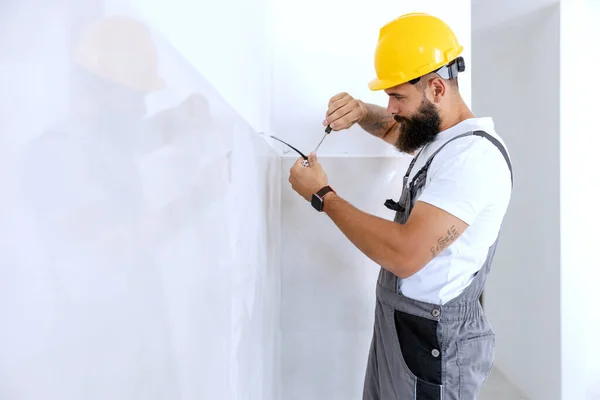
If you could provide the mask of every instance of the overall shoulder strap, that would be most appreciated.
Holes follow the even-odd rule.
[[[424,149],[423,147],[413,158],[405,174],[404,179],[407,179],[409,176],[416,162]]]
[[[419,178],[423,172],[425,172],[429,167],[435,155],[445,146],[452,141],[462,137],[472,135],[472,131],[464,134],[457,136],[451,139],[446,142],[429,157],[423,166],[414,176],[411,182],[411,186],[414,184],[415,180]],[[413,159],[404,177],[403,186],[403,195],[407,189],[407,184],[409,176],[417,160],[422,153],[424,149],[423,147],[419,152]],[[384,204],[386,207],[395,211],[405,211],[405,207],[398,202],[388,198]]]
[[[415,175],[413,179],[417,178],[419,175],[428,169],[435,156],[447,145],[451,142],[458,139],[463,137],[470,136],[474,133],[472,132],[468,132],[454,137],[447,141],[441,146],[429,157],[425,163],[421,168]]]
[[[473,132],[473,135],[482,137],[488,140],[500,151],[504,158],[511,174],[511,182],[514,186],[513,173],[512,164],[505,148],[496,138],[484,131],[478,130]]]
[[[411,182],[411,187],[415,180],[421,178],[421,174],[427,171],[435,156],[449,143],[460,138],[474,135],[482,137],[490,141],[500,151],[504,158],[511,174],[511,184],[514,184],[513,179],[513,173],[511,161],[505,148],[496,138],[484,131],[478,130],[476,131],[471,131],[454,137],[446,142],[432,154],[421,168],[414,176]],[[404,177],[404,181],[403,192],[406,188],[406,182],[418,158],[422,154],[423,148],[413,159]],[[397,211],[404,208],[391,199],[388,199],[385,204],[386,207]]]
[[[513,173],[511,161],[505,148],[501,143],[501,142],[491,135],[484,131],[478,130],[465,133],[454,137],[446,142],[430,156],[424,166],[415,174],[415,178],[424,171],[428,169],[435,156],[448,144],[453,141],[460,138],[473,135],[482,137],[488,140],[500,151],[504,158],[506,162],[510,172],[511,176],[511,184],[514,184],[513,179]]]

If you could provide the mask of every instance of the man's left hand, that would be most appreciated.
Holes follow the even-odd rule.
[[[289,181],[296,192],[308,201],[310,201],[313,194],[319,191],[323,187],[328,185],[328,180],[326,174],[321,165],[318,161],[315,152],[308,155],[309,166],[307,167],[303,166],[301,158],[296,161],[290,170],[290,174]]]

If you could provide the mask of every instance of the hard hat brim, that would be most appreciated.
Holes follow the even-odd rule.
[[[391,88],[399,85],[406,82],[401,82],[386,80],[372,79],[368,84],[369,89],[373,91],[379,91]]]
[[[437,71],[442,67],[455,60],[462,52],[462,48],[461,46],[455,57],[447,57],[443,60],[435,64],[431,65],[425,70],[423,70],[418,73],[413,74],[409,76],[405,76],[404,79],[387,79],[389,80],[375,79],[371,80],[368,84],[369,89],[373,91],[377,91],[384,90],[406,83],[412,80],[428,74]]]

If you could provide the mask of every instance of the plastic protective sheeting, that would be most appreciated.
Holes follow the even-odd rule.
[[[0,105],[2,109],[0,225],[0,400],[76,400],[273,399],[276,388],[278,307],[277,274],[281,185],[279,157],[168,42],[147,24],[131,16],[104,17],[97,11],[53,1],[35,5],[14,2],[2,3],[1,43],[3,86]]]

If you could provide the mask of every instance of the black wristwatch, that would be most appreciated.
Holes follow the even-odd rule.
[[[317,211],[321,212],[323,211],[324,201],[324,197],[327,193],[331,192],[335,193],[335,192],[329,185],[322,188],[316,193],[312,195],[311,204]]]

